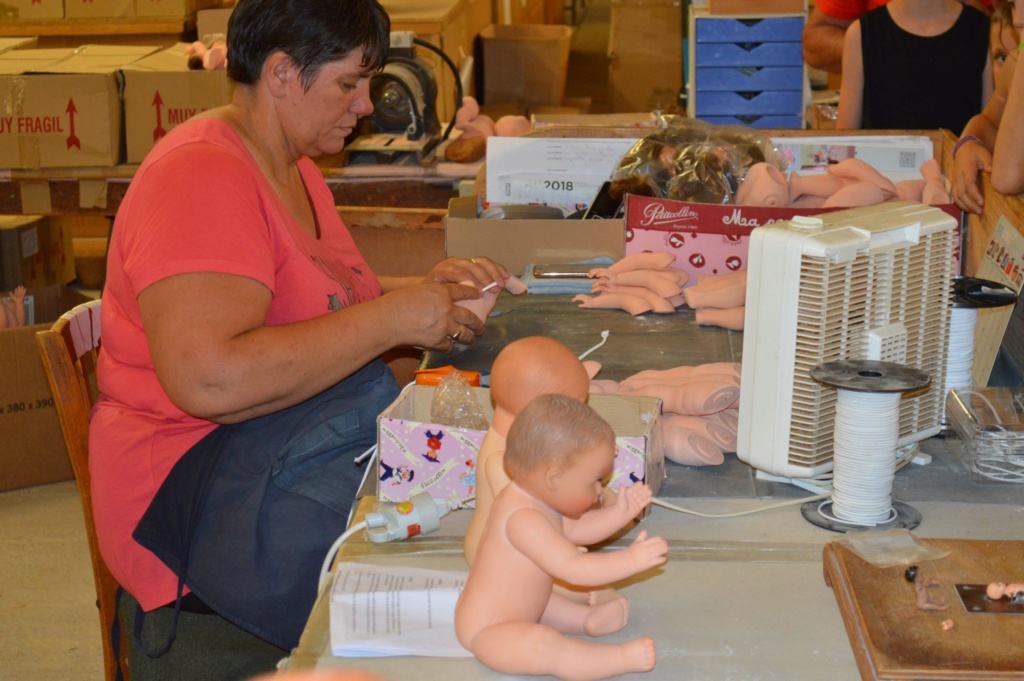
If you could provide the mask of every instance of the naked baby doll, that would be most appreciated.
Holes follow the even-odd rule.
[[[564,635],[600,636],[621,630],[628,623],[628,604],[622,596],[593,605],[579,603],[552,592],[554,577],[576,584],[599,585],[623,579],[666,562],[667,544],[662,538],[648,538],[643,530],[626,550],[586,553],[564,535],[563,518],[583,518],[594,507],[613,468],[615,453],[614,434],[610,426],[586,404],[561,395],[542,395],[526,405],[509,430],[504,462],[512,482],[501,491],[488,518],[476,558],[455,610],[455,627],[459,642],[490,668],[505,674],[554,675],[562,679],[583,681],[652,670],[656,659],[653,640],[641,637],[623,644],[600,644]],[[633,517],[650,503],[651,491],[640,482],[622,491],[616,504],[626,506],[626,515]]]
[[[481,446],[477,461],[477,486],[474,512],[469,525],[464,543],[464,552],[468,565],[473,565],[478,543],[495,497],[510,482],[502,464],[506,440],[511,424],[523,408],[534,398],[540,395],[555,393],[566,395],[580,401],[586,401],[589,388],[589,377],[582,363],[570,349],[555,339],[535,335],[512,342],[497,355],[491,371],[491,395],[494,402],[494,418]],[[625,524],[626,518],[618,526]]]

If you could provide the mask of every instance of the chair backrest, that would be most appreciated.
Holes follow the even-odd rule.
[[[99,552],[92,509],[88,460],[89,420],[91,408],[96,400],[97,392],[95,379],[96,361],[100,344],[100,320],[101,300],[95,300],[77,306],[59,318],[49,329],[38,332],[36,338],[73,468],[83,508],[96,587],[104,654],[105,678],[114,681],[120,666],[127,679],[127,666],[119,663],[125,656],[125,645],[119,645],[120,656],[115,654],[111,633],[116,614],[116,594],[118,585]]]

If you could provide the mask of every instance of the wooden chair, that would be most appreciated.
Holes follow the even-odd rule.
[[[128,679],[127,657],[123,629],[119,647],[120,655],[115,655],[112,637],[112,628],[117,612],[116,596],[118,585],[99,552],[92,509],[88,460],[89,420],[91,407],[95,403],[97,392],[95,379],[96,361],[100,343],[100,299],[79,305],[59,318],[49,329],[37,333],[36,339],[52,391],[55,405],[75,475],[83,508],[96,588],[104,655],[105,679],[115,681],[119,667],[123,672],[123,678]]]

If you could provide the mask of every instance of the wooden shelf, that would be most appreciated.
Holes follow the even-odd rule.
[[[0,37],[61,36],[70,36],[171,34],[182,33],[195,29],[196,25],[195,14],[188,17],[176,18],[172,17],[164,18],[131,18],[104,20],[98,19],[61,19],[26,21],[0,21]]]

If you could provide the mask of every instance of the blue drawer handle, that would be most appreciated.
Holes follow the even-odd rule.
[[[761,95],[763,93],[760,91],[737,91],[736,94],[745,99],[749,101]]]
[[[739,19],[738,21],[748,27],[753,27],[760,23],[764,19]]]
[[[764,43],[756,42],[749,42],[745,43],[736,43],[736,45],[742,49],[747,52],[751,52],[755,50],[760,47]]]

